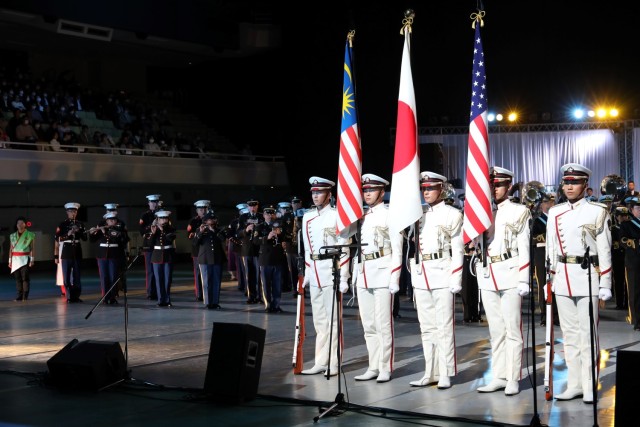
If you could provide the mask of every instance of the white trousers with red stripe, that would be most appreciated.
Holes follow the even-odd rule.
[[[338,362],[338,323],[337,321],[338,307],[337,303],[334,303],[335,297],[333,286],[321,287],[313,286],[309,286],[314,328],[316,333],[315,350],[315,365],[328,366],[330,361],[332,372],[337,372]],[[333,324],[331,324],[331,320],[332,306],[333,308]]]
[[[493,379],[520,380],[523,346],[521,315],[522,298],[518,293],[517,287],[505,290],[496,291],[481,290],[482,300],[488,322],[492,354],[491,362]]]
[[[454,376],[456,372],[454,325],[454,295],[446,288],[427,290],[414,288],[414,294],[416,302],[425,362],[425,372],[424,377],[432,378],[442,376]]]
[[[357,291],[359,311],[364,331],[364,336],[368,352],[369,360],[369,370],[393,372],[393,319],[392,315],[393,305],[393,297],[388,288],[382,288],[368,289],[358,287]]]
[[[567,389],[576,390],[582,390],[585,396],[592,396],[592,373],[590,335],[589,296],[577,297],[572,297],[556,295],[560,324],[564,340],[564,346],[565,360],[568,372],[567,379]],[[598,324],[598,296],[593,296],[594,321]],[[596,365],[599,358],[597,327],[594,334]]]

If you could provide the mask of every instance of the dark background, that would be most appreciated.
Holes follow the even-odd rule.
[[[412,64],[419,126],[458,125],[468,123],[473,35],[469,16],[479,6],[477,1],[463,0],[441,2],[365,1],[283,3],[275,1],[135,1],[90,2],[79,8],[75,2],[24,2],[1,0],[0,6],[44,11],[45,15],[63,15],[93,23],[215,46],[220,55],[199,60],[188,67],[168,59],[149,67],[147,90],[165,86],[184,91],[189,108],[241,148],[249,143],[254,153],[286,156],[293,192],[306,195],[310,174],[337,179],[344,46],[348,30],[355,29],[354,64],[363,154],[363,170],[391,178],[393,158],[392,130],[396,120],[398,87],[403,38],[399,33],[405,8],[414,8],[416,13],[412,38]],[[486,61],[490,110],[518,109],[522,117],[549,111],[556,122],[567,122],[566,112],[577,103],[614,103],[622,112],[622,118],[638,117],[640,88],[637,82],[639,5],[635,2],[608,2],[543,0],[536,2],[485,0],[485,25],[482,35]],[[261,16],[282,30],[281,43],[266,52],[230,58],[224,54],[237,48],[237,23]]]

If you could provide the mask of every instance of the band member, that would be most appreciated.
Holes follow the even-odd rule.
[[[203,223],[196,230],[195,228],[193,243],[198,252],[197,261],[203,285],[203,293],[204,303],[208,309],[221,309],[219,302],[223,268],[226,258],[224,247],[224,230],[218,229],[217,225],[218,219],[213,211],[209,211],[202,217]]]
[[[82,258],[82,253],[81,240],[87,241],[87,234],[83,223],[76,220],[77,215],[80,203],[71,202],[64,205],[67,215],[67,219],[58,226],[55,233],[55,238],[58,243],[54,248],[54,258],[56,263],[60,262],[62,265],[62,271],[67,301],[71,303],[78,302],[83,302],[80,298],[81,292],[81,273],[80,269]]]
[[[476,260],[475,269],[489,328],[491,346],[493,379],[489,384],[478,388],[478,392],[494,392],[503,388],[506,396],[518,395],[523,345],[521,322],[522,297],[528,295],[530,287],[529,269],[530,265],[530,235],[529,222],[531,215],[526,205],[510,202],[508,195],[511,189],[514,175],[510,170],[496,166],[490,170],[490,181],[497,210],[487,235],[487,247],[482,250],[481,260]]]
[[[629,312],[634,326],[634,330],[640,330],[640,201],[636,196],[625,199],[631,215],[630,219],[621,223],[620,227],[621,243],[623,243],[625,248],[625,258],[627,285],[629,300]]]
[[[202,225],[204,216],[210,206],[210,200],[199,200],[194,203],[196,210],[196,215],[189,222],[187,229],[188,238],[192,243],[191,247],[192,247],[191,255],[193,267],[194,281],[194,289],[196,301],[203,301],[203,285],[201,275],[199,271],[198,254],[199,247],[194,243],[195,234],[196,230]]]
[[[156,281],[154,275],[154,271],[151,260],[151,254],[153,249],[150,243],[151,229],[151,225],[155,220],[155,213],[159,210],[161,194],[146,195],[149,209],[142,214],[139,220],[139,232],[143,239],[143,246],[142,248],[145,261],[145,282],[147,295],[147,299],[153,300],[158,299]]]
[[[16,281],[16,301],[27,301],[30,290],[30,281],[29,270],[34,264],[34,252],[35,234],[27,229],[27,219],[21,216],[16,219],[15,226],[15,232],[10,235],[10,252],[8,260],[8,266]]]
[[[463,219],[461,211],[445,203],[443,197],[443,184],[448,181],[445,176],[428,171],[421,173],[421,185],[426,206],[423,215],[418,223],[417,256],[410,259],[411,282],[414,288],[414,294],[420,327],[425,364],[425,372],[420,380],[410,382],[411,385],[421,387],[436,382],[439,389],[451,388],[450,378],[457,374],[454,328],[455,296],[462,288],[461,282],[464,256],[462,236],[461,232]]]
[[[472,270],[472,260],[474,259],[476,251],[475,243],[472,241],[464,245],[464,257],[462,279],[462,289],[461,293],[463,306],[463,323],[476,323],[482,321],[479,305],[479,292],[477,278],[475,274]]]
[[[541,197],[539,205],[539,214],[535,216],[531,230],[532,245],[534,249],[534,277],[536,282],[537,288],[538,305],[541,313],[541,319],[540,326],[546,326],[546,296],[544,291],[544,287],[547,278],[546,257],[546,236],[548,213],[549,209],[555,202],[555,194],[549,193],[544,193]],[[555,301],[555,296],[553,296],[553,314],[554,324],[559,325],[557,310],[557,305]]]
[[[612,242],[612,262],[614,294],[616,302],[616,309],[621,310],[628,310],[628,295],[626,282],[625,263],[626,250],[627,246],[626,241],[622,243],[621,224],[630,220],[629,208],[622,206],[617,206],[614,214],[615,220],[611,228]]]
[[[264,222],[259,223],[254,232],[253,243],[259,245],[259,264],[260,280],[262,285],[261,292],[262,299],[265,306],[265,312],[274,313],[282,312],[280,305],[282,290],[282,278],[284,267],[286,260],[283,243],[290,241],[290,236],[285,232],[281,223],[276,218],[276,209],[272,206],[266,206],[263,211]]]
[[[240,215],[248,213],[248,205],[245,203],[236,204],[236,209],[238,210],[238,214],[229,224],[226,231],[227,245],[228,266],[231,276],[231,280],[237,280],[237,287],[239,291],[245,292],[246,287],[244,270],[241,258],[242,241],[238,238],[237,234]]]
[[[114,213],[116,220],[116,226],[127,235],[127,240],[121,252],[122,256],[118,263],[118,271],[116,275],[119,279],[116,291],[116,297],[119,297],[119,291],[126,289],[126,274],[127,264],[130,254],[130,240],[126,224],[118,215],[118,209],[119,205],[116,203],[106,203],[104,205],[106,210],[105,214]],[[99,226],[103,226],[107,224],[104,218],[99,222]]]
[[[172,281],[173,264],[175,253],[175,248],[176,230],[169,222],[170,211],[160,210],[155,213],[156,219],[150,226],[150,233],[149,242],[152,249],[151,256],[151,260],[156,281],[158,306],[163,307],[171,306],[171,295],[170,293]]]
[[[288,292],[297,288],[298,275],[297,262],[297,246],[295,246],[293,241],[295,232],[294,229],[296,219],[293,211],[291,202],[280,202],[278,205],[278,210],[280,215],[278,219],[286,235],[289,236],[289,240],[283,243],[286,258],[285,269],[283,272],[283,292]]]
[[[263,221],[258,214],[258,210],[259,202],[254,199],[247,201],[249,212],[240,216],[238,227],[237,235],[242,243],[241,250],[241,260],[243,264],[244,276],[246,287],[247,304],[255,304],[259,302],[258,292],[260,279],[259,274],[259,265],[258,261],[259,245],[253,244],[253,234],[257,225]]]
[[[335,186],[334,182],[324,178],[313,176],[309,180],[311,195],[314,207],[305,213],[302,219],[301,236],[304,248],[305,268],[303,287],[309,287],[314,329],[316,333],[315,350],[315,359],[313,367],[302,371],[303,375],[310,375],[324,373],[329,366],[330,375],[338,375],[338,314],[339,308],[336,304],[341,303],[341,298],[337,301],[333,286],[334,282],[334,275],[333,268],[334,260],[330,257],[322,257],[320,248],[327,246],[333,246],[345,243],[344,239],[336,235],[337,217],[337,210],[330,205],[332,194],[331,189]],[[349,268],[349,258],[346,250],[340,252],[347,254],[339,259],[339,289],[342,294],[348,290]]]
[[[103,217],[105,224],[89,229],[89,235],[90,241],[98,243],[97,258],[102,294],[107,304],[118,304],[116,297],[117,289],[111,289],[113,285],[118,278],[121,270],[121,266],[129,239],[128,234],[125,229],[118,225],[118,220],[116,212],[108,212]]]
[[[597,366],[591,366],[591,344],[595,349],[594,354],[599,355],[597,331],[598,321],[598,299],[605,301],[611,298],[611,238],[609,226],[609,214],[603,205],[586,200],[584,194],[592,171],[579,164],[569,163],[561,167],[562,178],[561,187],[567,202],[552,207],[549,211],[547,234],[547,256],[551,262],[552,284],[556,297],[561,328],[564,339],[565,360],[568,372],[567,389],[554,397],[558,400],[569,400],[582,395],[584,403],[593,403],[592,375],[597,375]],[[590,302],[594,312],[594,342],[591,343],[591,321],[589,313]]]
[[[388,207],[384,204],[383,199],[388,181],[374,174],[363,174],[362,178],[363,200],[369,207],[361,221],[361,232],[362,256],[360,262],[355,262],[357,293],[359,308],[369,359],[368,369],[361,375],[356,376],[355,380],[362,381],[375,379],[380,383],[390,381],[393,368],[394,357],[393,338],[393,295],[399,291],[399,283],[402,260],[403,234],[390,235],[388,224]]]

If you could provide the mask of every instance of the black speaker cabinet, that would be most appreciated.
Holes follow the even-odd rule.
[[[214,322],[204,387],[204,391],[213,399],[229,403],[239,403],[254,399],[257,393],[259,381],[266,331],[260,328],[247,324]]]
[[[89,390],[97,390],[125,379],[126,375],[126,365],[122,350],[118,342],[84,341],[80,342],[74,339],[47,361],[50,381],[58,387]]]
[[[636,422],[637,416],[637,396],[636,392],[640,383],[640,371],[638,368],[640,365],[640,351],[618,350],[617,355],[615,398],[615,426],[627,426],[632,425]]]

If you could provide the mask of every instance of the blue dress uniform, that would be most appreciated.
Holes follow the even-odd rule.
[[[628,200],[628,208],[632,214],[629,221],[625,221],[620,224],[620,242],[624,246],[628,296],[629,298],[629,312],[630,318],[635,330],[640,330],[640,203],[637,197],[633,197]]]
[[[67,302],[81,302],[80,298],[81,292],[81,263],[83,256],[82,252],[81,241],[87,241],[87,234],[83,223],[74,219],[81,204],[70,202],[65,205],[69,218],[59,224],[56,230],[55,238],[59,245],[61,267],[63,276],[64,285],[66,289]],[[59,254],[55,254],[57,259]]]
[[[261,296],[265,307],[265,311],[273,313],[283,311],[280,307],[282,288],[282,279],[283,269],[286,259],[284,251],[283,242],[290,242],[279,221],[274,221],[276,211],[274,207],[270,206],[264,209],[264,213],[265,221],[259,224],[254,231],[253,243],[259,246],[259,268],[262,287]]]
[[[155,219],[155,213],[158,209],[161,195],[157,194],[146,196],[150,208],[142,214],[139,220],[139,233],[143,240],[143,244],[142,248],[145,261],[145,282],[147,297],[147,299],[152,300],[157,299],[157,292],[156,281],[154,277],[154,270],[151,261],[151,254],[153,249],[150,242],[151,230],[151,225]]]
[[[117,295],[117,289],[110,290],[120,274],[121,268],[121,262],[124,257],[126,246],[129,240],[128,234],[125,229],[117,221],[117,214],[114,212],[109,212],[103,217],[107,224],[90,230],[89,235],[90,241],[98,243],[97,258],[102,294],[107,304],[117,304],[116,293]]]
[[[176,229],[167,222],[171,211],[160,210],[155,213],[159,224],[151,226],[151,232],[149,240],[152,249],[151,256],[151,261],[156,280],[157,296],[158,306],[164,307],[171,306],[170,290],[172,282],[173,260],[175,253],[174,242],[176,238]],[[164,224],[160,224],[163,219],[167,220]]]
[[[237,280],[237,289],[244,292],[246,287],[245,276],[241,255],[242,241],[238,238],[237,234],[239,222],[239,216],[248,213],[248,205],[245,203],[241,203],[235,206],[238,210],[238,216],[233,219],[229,224],[226,231],[225,236],[227,240],[228,268],[230,271],[233,279],[233,270],[235,270],[235,280]]]
[[[124,221],[117,217],[117,210],[119,205],[116,203],[106,203],[104,205],[106,209],[105,215],[109,213],[115,213],[117,226],[127,234],[127,241],[123,246],[122,257],[118,262],[116,278],[120,278],[116,291],[116,299],[119,295],[119,291],[125,289],[126,289],[126,277],[127,261],[129,257],[129,244],[130,240],[127,227]],[[106,220],[104,216],[97,226],[101,227],[106,225]]]
[[[203,301],[203,285],[201,276],[199,271],[198,256],[198,247],[194,243],[195,232],[203,222],[203,217],[210,205],[210,200],[199,200],[194,203],[196,209],[197,215],[190,220],[187,229],[188,238],[192,241],[192,249],[191,254],[193,267],[194,281],[194,292],[196,301]]]
[[[283,282],[284,286],[283,291],[286,292],[297,289],[298,274],[297,261],[298,252],[295,239],[296,230],[294,228],[296,220],[294,212],[292,212],[292,204],[289,202],[280,202],[278,205],[279,209],[284,211],[279,221],[282,225],[284,233],[290,238],[284,246],[286,259],[286,269]]]
[[[253,234],[257,225],[264,221],[257,212],[258,201],[254,200],[247,201],[250,210],[247,214],[243,214],[239,217],[237,236],[242,241],[241,254],[241,261],[243,265],[246,286],[247,304],[254,304],[259,302],[258,293],[260,279],[258,257],[259,245],[253,243]]]
[[[223,265],[227,259],[224,250],[224,231],[217,228],[217,219],[214,213],[210,211],[204,215],[203,220],[205,224],[195,230],[194,235],[193,244],[198,253],[196,260],[198,264],[202,282],[204,287],[203,292],[204,303],[208,309],[220,309],[219,300],[222,279]]]
[[[595,328],[594,339],[595,354],[599,355],[597,331],[598,327],[598,299],[605,301],[611,298],[611,236],[609,226],[609,215],[605,205],[589,201],[581,194],[574,197],[573,193],[584,187],[592,171],[572,162],[561,167],[563,175],[562,187],[565,194],[569,191],[573,198],[567,197],[568,201],[552,207],[549,211],[547,231],[547,256],[551,262],[552,288],[555,294],[562,333],[564,340],[564,351],[567,368],[567,389],[554,397],[559,400],[569,400],[582,395],[584,403],[593,403],[592,375],[595,375],[597,384],[597,366],[591,366],[591,326]],[[589,313],[590,304],[594,309],[594,324],[592,325]],[[583,259],[589,247],[589,259]]]

